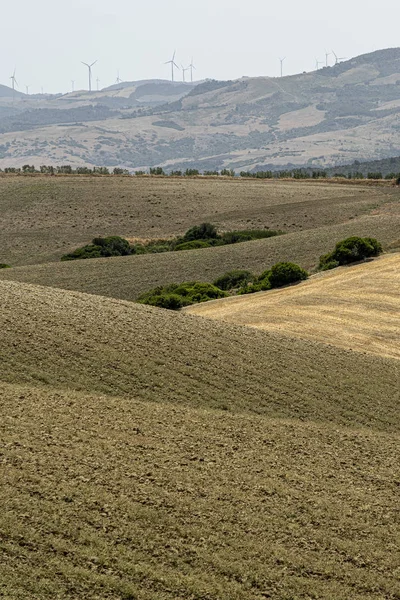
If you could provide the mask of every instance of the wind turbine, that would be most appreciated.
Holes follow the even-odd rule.
[[[181,67],[183,75],[183,82],[186,82],[185,74],[190,68],[191,67],[187,67],[185,68],[182,64]]]
[[[173,55],[171,60],[164,63],[165,64],[171,64],[172,80],[173,83],[174,81],[174,68],[175,66],[178,70],[179,69],[178,65],[175,63],[175,59],[176,51],[174,51]]]
[[[286,57],[278,59],[280,60],[280,76],[283,77],[283,64],[286,59]]]
[[[26,87],[26,95],[29,95],[29,88],[32,86],[29,85],[24,86]]]
[[[14,101],[15,91],[15,86],[18,86],[18,83],[15,76],[16,70],[15,68],[13,74],[10,78],[12,82],[13,97],[13,101]]]
[[[345,60],[346,60],[346,57],[338,57],[334,51],[332,49],[332,52],[335,58],[335,65],[337,65],[340,61]]]
[[[100,80],[98,76],[96,80],[97,87],[97,91],[99,91],[99,86]]]
[[[122,79],[120,79],[119,70],[117,72],[116,84],[122,83]]]
[[[325,56],[326,62],[325,66],[328,67],[328,60],[329,56],[333,53],[332,52],[328,53],[325,49]]]
[[[193,70],[196,70],[196,68],[194,64],[193,63],[193,58],[192,56],[191,63],[188,68],[190,69],[191,75],[191,81],[193,84]]]
[[[71,80],[71,84],[72,92],[74,92],[75,82],[75,80]]]
[[[322,65],[323,63],[323,61],[319,61],[317,57],[316,60],[316,70],[319,70],[319,65]]]
[[[82,61],[81,60],[82,64],[83,64],[88,67],[88,74],[89,88],[89,92],[93,91],[92,90],[91,82],[92,78],[92,68],[97,62],[97,60],[90,64],[86,63]]]

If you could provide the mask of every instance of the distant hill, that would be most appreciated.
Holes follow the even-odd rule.
[[[91,104],[104,105],[118,111],[99,123],[83,121],[73,132],[52,127],[38,128],[32,132],[15,135],[10,132],[8,153],[0,162],[0,167],[24,164],[27,158],[32,162],[68,162],[73,165],[98,164],[136,169],[159,165],[168,169],[194,167],[202,169],[232,168],[238,171],[297,166],[319,168],[360,161],[379,160],[400,155],[400,47],[370,53],[317,71],[280,78],[261,77],[222,82],[206,81],[196,85],[154,80],[119,84],[98,92],[77,92],[52,100],[46,99],[46,108],[76,107]],[[36,140],[43,139],[56,144],[58,137],[71,136],[78,149],[49,154],[45,147],[39,147]],[[104,128],[107,132],[108,141],[104,141]]]
[[[16,90],[13,91],[10,87],[3,85],[0,84],[0,98],[5,98],[22,97],[26,95]]]

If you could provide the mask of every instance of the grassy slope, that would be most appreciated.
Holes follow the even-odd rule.
[[[278,261],[285,260],[293,261],[308,269],[312,269],[317,264],[319,256],[331,250],[336,242],[351,235],[372,236],[377,238],[386,246],[399,239],[400,223],[400,204],[395,203],[391,212],[366,216],[338,225],[326,226],[267,239],[216,248],[169,253],[104,259],[95,259],[56,264],[52,263],[0,270],[0,279],[19,281],[80,291],[128,300],[134,300],[141,293],[159,285],[187,280],[198,280],[211,281],[229,270],[238,268],[247,269],[259,273]]]
[[[158,238],[182,233],[195,224],[209,220],[224,229],[264,227],[294,232],[343,222],[364,215],[398,197],[398,193],[389,187],[369,187],[362,185],[336,185],[320,182],[274,182],[231,180],[190,180],[111,177],[107,178],[85,177],[26,177],[4,176],[0,178],[0,260],[13,266],[47,262],[57,260],[65,253],[88,242],[97,235],[120,235],[130,238]]]
[[[299,285],[247,296],[239,296],[185,308],[189,313],[230,323],[240,324],[333,344],[338,346],[400,359],[400,298],[398,292],[400,288],[400,253],[386,255],[367,263],[337,269],[318,275]]]
[[[398,361],[339,350],[331,347],[109,299],[1,281],[0,396],[1,463],[0,516],[0,594],[13,599],[165,599],[254,600],[269,597],[280,600],[317,598],[341,600],[395,598],[400,592],[396,570],[398,564],[399,530],[396,520],[398,477],[396,470],[400,427],[398,411]]]

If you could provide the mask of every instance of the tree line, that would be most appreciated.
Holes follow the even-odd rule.
[[[70,175],[100,175],[178,177],[223,177],[255,179],[318,179],[339,178],[351,180],[360,180],[364,179],[377,180],[395,180],[400,186],[400,172],[392,172],[385,174],[379,171],[370,171],[364,175],[361,171],[352,171],[344,172],[339,170],[335,173],[331,170],[302,168],[296,169],[273,170],[241,171],[237,174],[233,169],[211,170],[203,170],[188,168],[184,170],[165,170],[161,167],[151,167],[147,170],[141,170],[132,172],[127,169],[116,167],[112,169],[104,166],[100,167],[90,167],[84,166],[75,168],[70,165],[53,166],[49,165],[41,165],[38,169],[33,165],[26,164],[19,168],[15,167],[7,167],[0,172],[19,174],[40,174],[55,175],[59,174]]]

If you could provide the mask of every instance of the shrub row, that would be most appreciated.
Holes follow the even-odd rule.
[[[166,286],[160,286],[143,294],[138,298],[138,302],[140,303],[173,310],[177,310],[183,307],[196,303],[204,302],[213,299],[222,298],[228,296],[226,292],[209,283],[199,282],[186,282],[179,284],[170,284]]]
[[[111,236],[104,238],[99,237],[93,239],[92,243],[63,256],[60,260],[65,261],[94,258],[118,256],[128,255],[132,254],[132,250],[128,241],[118,236]]]
[[[278,263],[258,277],[254,276],[251,272],[243,270],[233,270],[215,280],[213,284],[201,282],[186,282],[179,284],[171,284],[155,288],[141,295],[138,299],[139,303],[175,310],[192,304],[220,298],[227,297],[232,290],[237,289],[237,293],[247,293],[279,287],[308,278],[308,273],[298,266],[292,263]]]
[[[265,229],[255,230],[231,231],[219,234],[215,226],[209,223],[205,223],[191,228],[183,235],[169,240],[164,239],[154,240],[145,244],[135,244],[131,246],[126,239],[116,236],[101,238],[95,238],[92,243],[63,256],[61,260],[72,260],[136,254],[156,253],[187,250],[225,245],[271,237],[282,234],[284,232]]]

